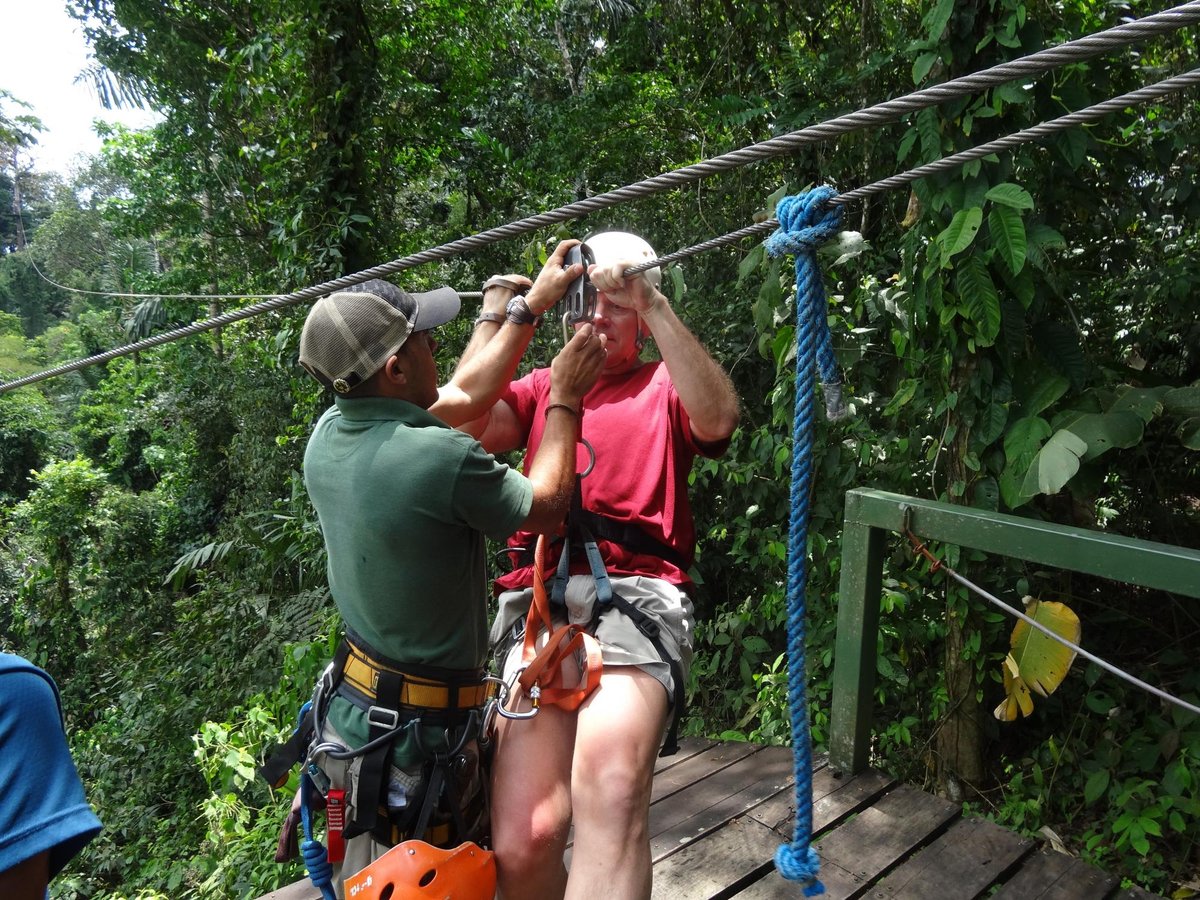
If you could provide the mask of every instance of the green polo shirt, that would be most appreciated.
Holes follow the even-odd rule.
[[[328,554],[328,575],[332,595],[347,625],[378,651],[398,661],[461,669],[482,667],[487,654],[485,536],[501,541],[513,533],[527,516],[532,503],[532,485],[523,475],[496,461],[475,439],[450,427],[426,411],[406,401],[386,398],[341,399],[320,418],[306,449],[304,471],[306,487],[318,515]]]

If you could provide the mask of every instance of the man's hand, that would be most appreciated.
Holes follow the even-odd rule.
[[[625,270],[638,264],[636,260],[621,260],[613,263],[593,265],[589,270],[589,276],[599,292],[603,292],[613,304],[622,307],[631,308],[643,316],[661,303],[666,304],[667,298],[653,287],[641,272],[628,277],[624,277]]]
[[[564,269],[565,255],[569,249],[581,242],[575,239],[563,239],[557,246],[546,262],[533,285],[526,295],[526,301],[531,311],[536,315],[543,315],[563,297],[571,282],[582,274],[583,268],[582,264],[576,263]]]
[[[560,350],[551,363],[551,388],[549,398],[550,403],[565,404],[578,411],[583,398],[593,385],[603,370],[607,353],[605,336],[596,333],[592,324],[586,324],[577,330],[571,340]]]

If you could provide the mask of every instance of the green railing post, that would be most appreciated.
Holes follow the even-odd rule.
[[[851,774],[861,772],[868,767],[873,714],[873,694],[877,652],[877,635],[880,611],[883,557],[886,533],[881,529],[851,522],[850,505],[855,499],[848,495],[846,520],[842,538],[842,555],[834,665],[829,746],[831,765],[837,770]]]

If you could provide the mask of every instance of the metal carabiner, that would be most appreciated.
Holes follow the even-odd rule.
[[[537,715],[539,708],[540,687],[536,684],[531,688],[529,694],[531,705],[531,709],[525,712],[511,711],[506,708],[508,698],[515,693],[513,689],[526,667],[522,667],[513,674],[511,682],[505,683],[499,679],[495,679],[502,685],[502,694],[498,699],[495,712],[504,718],[512,720],[525,720],[530,719]]]
[[[579,440],[585,447],[589,454],[589,463],[583,472],[578,475],[579,478],[587,477],[594,469],[596,462],[596,453],[594,448],[588,440],[580,436]]]

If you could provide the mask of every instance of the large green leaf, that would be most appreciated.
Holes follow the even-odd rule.
[[[1128,411],[1137,415],[1144,423],[1148,423],[1162,412],[1165,404],[1165,396],[1170,391],[1167,387],[1149,388],[1135,388],[1128,385],[1122,385],[1117,390],[1116,397],[1106,410],[1110,412]]]
[[[1052,432],[1049,423],[1037,416],[1027,416],[1016,421],[1004,436],[1005,468],[999,479],[1000,494],[1007,508],[1016,509],[1034,495],[1023,493],[1023,486],[1025,477],[1045,440]]]
[[[1075,388],[1080,390],[1087,382],[1088,364],[1083,352],[1081,336],[1076,328],[1065,322],[1047,320],[1039,323],[1033,332],[1034,341],[1044,358],[1060,372],[1068,377]]]
[[[1030,194],[1023,188],[1018,185],[1010,183],[1002,183],[992,187],[986,194],[986,198],[994,203],[1016,210],[1026,210],[1033,209],[1034,203]]]
[[[993,245],[1012,273],[1017,274],[1025,267],[1027,248],[1025,227],[1020,214],[1010,207],[997,205],[992,207],[988,215],[989,229]]]
[[[973,429],[971,436],[975,444],[980,447],[987,447],[999,438],[1003,433],[1008,416],[1008,410],[1005,405],[993,402],[988,405],[979,416]]]
[[[1016,421],[1004,436],[1004,450],[1007,461],[1011,464],[1016,463],[1027,467],[1036,455],[1045,440],[1052,432],[1049,422],[1037,416],[1026,416]]]
[[[898,386],[896,391],[892,398],[882,413],[888,416],[895,415],[899,409],[912,400],[920,383],[915,379],[904,379]]]
[[[1091,461],[1113,447],[1124,448],[1132,447],[1141,442],[1144,431],[1144,423],[1138,415],[1128,409],[1115,412],[1103,413],[1085,413],[1065,423],[1061,426],[1079,438],[1087,444],[1087,452],[1082,456],[1082,461]]]
[[[939,234],[937,241],[941,249],[941,263],[943,267],[947,265],[950,259],[971,245],[982,224],[982,210],[979,206],[957,211],[948,226]]]
[[[1057,374],[1052,374],[1044,378],[1036,384],[1022,403],[1023,411],[1029,416],[1035,415],[1046,409],[1059,399],[1069,388],[1070,384],[1066,378]]]
[[[1052,435],[1031,463],[1021,488],[1023,495],[1032,496],[1039,494],[1053,495],[1060,491],[1070,479],[1078,472],[1081,459],[1088,449],[1088,444],[1068,430],[1060,429]]]
[[[1162,397],[1162,405],[1168,411],[1176,415],[1191,417],[1200,416],[1200,386],[1190,386],[1173,389],[1167,392]]]
[[[1200,450],[1200,417],[1186,419],[1181,425],[1178,432],[1182,444],[1189,449],[1196,450]]]
[[[955,5],[954,0],[939,0],[939,2],[928,11],[922,21],[927,39],[934,42],[940,40],[953,12]]]
[[[964,301],[976,328],[976,343],[981,346],[990,346],[999,334],[1001,314],[999,296],[991,277],[982,259],[974,255],[963,260],[958,269],[957,284],[960,295]]]

